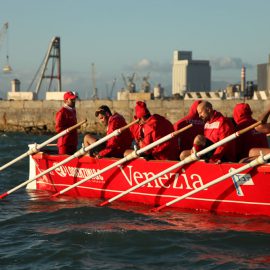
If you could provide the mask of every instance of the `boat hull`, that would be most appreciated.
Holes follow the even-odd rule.
[[[235,213],[247,215],[265,215],[270,216],[270,165],[267,164],[246,170],[197,193],[172,205],[173,208],[182,208],[214,212],[219,213]],[[119,201],[133,202],[146,204],[152,207],[162,205],[171,201],[176,198],[202,186],[219,177],[226,174],[232,170],[243,166],[243,164],[235,163],[212,164],[201,161],[197,161],[173,170],[120,198]],[[139,158],[115,167],[89,180],[66,192],[65,195],[75,197],[80,197],[97,198],[103,201],[109,199],[172,166],[178,161],[149,161]],[[117,159],[96,159],[86,156],[80,158],[76,158],[40,178],[36,181],[36,189],[48,191],[55,193],[60,191],[81,180],[94,174],[117,161]],[[36,174],[38,174],[67,158],[67,156],[51,155],[39,153],[32,157],[34,161]]]

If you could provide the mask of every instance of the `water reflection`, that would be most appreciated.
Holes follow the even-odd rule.
[[[149,206],[123,202],[116,202],[108,207],[99,207],[100,200],[84,198],[73,198],[66,196],[62,196],[55,199],[50,199],[51,193],[42,191],[27,191],[30,198],[27,212],[56,212],[65,209],[72,209],[77,211],[77,213],[86,214],[90,216],[91,227],[102,230],[147,230],[153,231],[160,230],[176,230],[188,232],[224,232],[228,231],[251,232],[257,232],[270,233],[270,218],[262,216],[222,215],[205,212],[187,211],[182,211],[175,209],[162,212],[151,212]],[[77,227],[78,229],[90,227],[86,219],[84,224],[72,224],[73,228]],[[105,222],[103,217],[99,222],[99,216],[107,216],[109,222]]]

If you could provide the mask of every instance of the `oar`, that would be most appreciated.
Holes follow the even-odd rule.
[[[85,121],[82,121],[73,126],[72,126],[61,132],[51,138],[40,144],[35,144],[35,146],[23,154],[9,162],[4,165],[0,167],[0,171],[1,171],[9,166],[22,159],[30,155],[32,155],[38,152],[39,152],[40,149],[46,146],[52,142],[65,135],[71,131],[77,128],[86,122],[88,120],[83,120]]]
[[[180,133],[186,130],[192,126],[192,124],[189,125],[177,131],[175,131],[169,134],[150,144],[138,150],[134,151],[125,157],[119,160],[104,168],[99,171],[80,181],[52,195],[52,197],[56,197],[64,193],[93,178],[123,163],[129,161],[138,157],[143,153],[160,144],[171,139],[176,136]]]
[[[46,170],[42,172],[34,177],[27,180],[15,187],[4,193],[0,195],[0,199],[2,199],[10,194],[14,192],[22,187],[26,186],[26,185],[35,180],[54,170],[62,165],[66,164],[68,162],[73,159],[85,154],[86,153],[90,150],[111,138],[120,134],[125,130],[131,126],[139,121],[139,119],[135,121],[134,121],[127,125],[121,128],[116,130],[92,144],[86,147],[83,147],[72,155],[60,162]]]
[[[100,204],[100,206],[104,206],[112,202],[137,189],[142,186],[147,184],[152,181],[173,170],[185,165],[189,163],[200,159],[201,156],[228,142],[232,140],[251,129],[262,123],[258,122],[246,128],[232,134],[218,142],[196,153],[194,153],[187,157],[183,160],[164,170],[150,178],[138,184],[123,192]]]
[[[227,179],[232,176],[245,170],[249,168],[252,168],[259,165],[266,163],[269,158],[270,160],[270,153],[264,156],[263,155],[259,156],[259,157],[243,166],[228,173],[210,182],[179,197],[165,204],[158,207],[152,209],[152,211],[159,211],[166,207],[167,207],[186,198],[191,196],[195,194],[220,182]]]

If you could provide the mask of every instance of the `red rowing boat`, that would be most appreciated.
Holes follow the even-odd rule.
[[[98,174],[99,171],[115,163],[118,159],[97,159],[86,156],[72,159],[72,160],[43,176],[30,183],[27,188],[57,193],[92,175],[98,175],[91,179],[65,192],[65,195],[75,197],[83,197],[100,199],[102,201],[111,199],[148,179],[152,178],[156,175],[177,163],[177,161],[162,161],[152,160],[148,161],[142,158],[138,158],[112,168],[104,173]],[[189,209],[205,211],[209,211],[217,213],[235,213],[247,215],[265,215],[270,216],[270,163],[249,168],[213,185],[208,188],[203,189],[199,192],[175,203],[171,207],[182,209]],[[136,189],[119,198],[119,201],[141,203],[154,207],[165,204],[183,195],[200,188],[214,180],[242,167],[245,164],[233,163],[214,164],[201,161],[196,161],[175,169]],[[39,152],[31,157],[30,167],[31,177],[39,174],[67,158],[66,156],[53,155]]]

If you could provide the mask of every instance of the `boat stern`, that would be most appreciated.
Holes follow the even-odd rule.
[[[33,155],[29,155],[29,179],[31,179],[35,177],[36,175],[35,161],[34,160],[32,156]],[[36,180],[35,180],[31,182],[26,186],[26,189],[36,190],[37,189],[36,184]],[[30,144],[29,146],[28,144],[29,149],[33,148],[34,146],[34,144]]]

